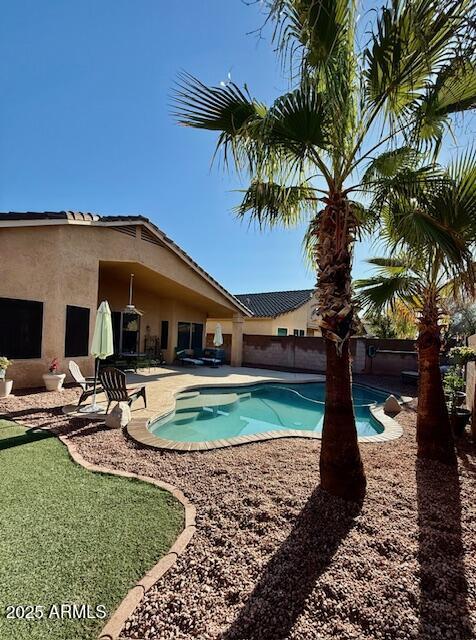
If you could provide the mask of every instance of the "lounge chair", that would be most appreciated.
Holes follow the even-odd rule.
[[[68,365],[71,375],[77,384],[82,388],[82,392],[78,402],[78,407],[90,396],[94,394],[94,376],[90,377],[84,377],[79,367],[75,361],[69,361],[69,365]],[[103,390],[99,383],[96,386],[96,391],[99,392]]]
[[[203,359],[193,357],[193,350],[176,350],[176,359],[183,365],[193,365],[191,366],[203,365],[205,364]]]
[[[126,380],[126,374],[118,369],[111,367],[106,367],[100,370],[100,378],[103,390],[105,392],[108,402],[106,413],[108,413],[111,402],[115,401],[120,402],[126,402],[130,407],[134,401],[142,396],[144,402],[144,406],[147,407],[146,394],[146,389],[145,385],[134,389],[127,389]]]
[[[205,364],[215,368],[222,364],[222,359],[216,357],[214,350],[210,349],[204,349],[199,357]]]

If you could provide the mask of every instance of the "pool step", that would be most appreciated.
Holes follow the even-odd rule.
[[[185,392],[182,392],[176,395],[176,400],[181,400],[189,398],[193,398],[198,396],[201,394],[197,391],[189,391]]]
[[[176,411],[177,415],[183,411],[187,411],[191,409],[200,409],[204,407],[226,406],[238,402],[239,396],[235,393],[227,393],[225,394],[209,394],[203,395],[197,394],[197,396],[180,399],[180,402],[177,406]]]
[[[193,422],[197,419],[199,413],[195,412],[181,412],[175,414],[174,422],[178,425],[182,425],[189,424]]]

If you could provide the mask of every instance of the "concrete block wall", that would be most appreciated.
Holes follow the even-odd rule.
[[[250,335],[245,334],[243,346],[243,363],[249,366],[318,372],[325,372],[326,365],[325,346],[324,338],[318,337],[306,337],[284,336]],[[362,338],[351,338],[351,348],[352,368],[354,373],[373,373],[379,375],[400,375],[402,370],[417,370],[417,356],[415,348],[415,342],[411,340],[381,340]],[[368,349],[370,345],[375,346],[378,351],[374,358],[369,358]]]

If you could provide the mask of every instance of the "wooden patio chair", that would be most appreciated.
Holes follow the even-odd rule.
[[[126,402],[130,407],[134,401],[142,396],[144,402],[144,406],[147,407],[146,394],[146,389],[145,385],[134,389],[127,389],[126,380],[126,374],[118,369],[111,367],[106,367],[101,369],[99,374],[103,391],[105,392],[108,402],[106,413],[108,413],[111,402],[115,401],[120,402]]]
[[[84,377],[78,365],[75,361],[69,361],[69,365],[68,365],[71,375],[77,384],[82,388],[82,392],[77,405],[79,407],[82,403],[85,400],[94,393],[94,376],[90,377]],[[97,393],[103,390],[98,381],[96,388]]]

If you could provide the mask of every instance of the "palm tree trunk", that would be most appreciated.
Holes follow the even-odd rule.
[[[419,368],[418,410],[417,417],[417,433],[418,457],[423,458],[437,460],[446,464],[456,464],[456,459],[452,434],[439,365],[439,360],[441,345],[440,327],[438,323],[438,309],[434,297],[429,294],[425,302],[419,324],[419,334],[417,343]]]
[[[322,488],[334,495],[360,503],[365,495],[366,481],[358,445],[352,397],[349,339],[352,331],[353,313],[351,298],[351,268],[353,235],[355,222],[348,201],[340,193],[330,194],[327,206],[319,218],[317,233],[316,254],[318,269],[317,295],[321,329],[326,345],[326,400],[320,459],[320,475]]]

